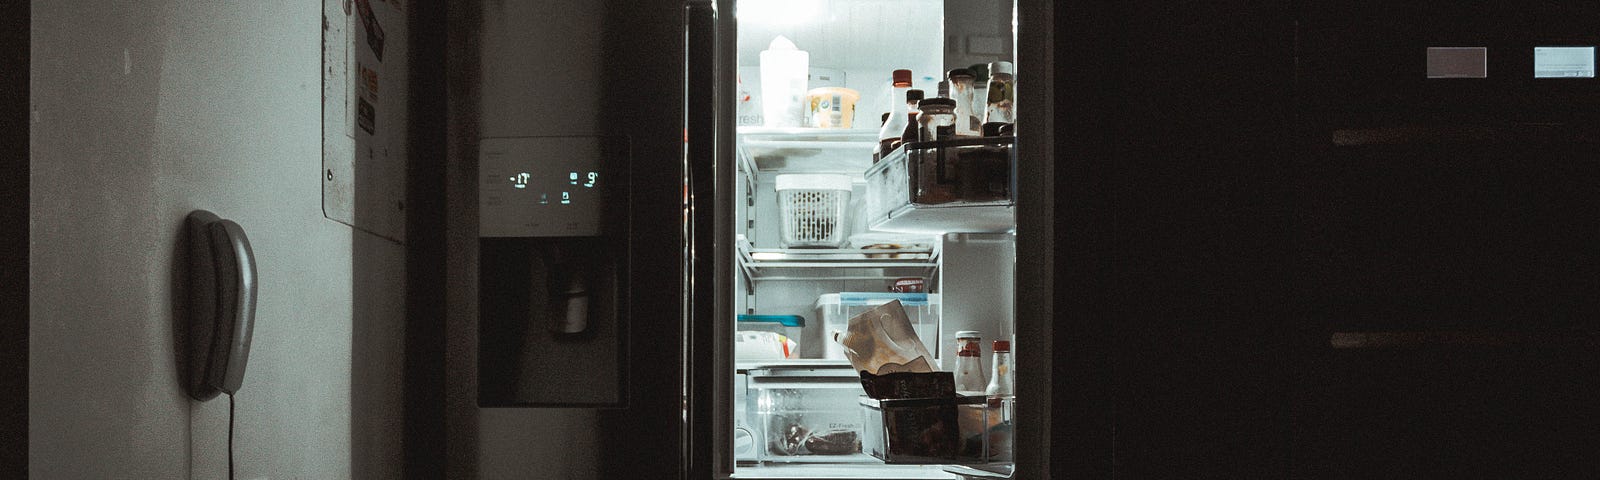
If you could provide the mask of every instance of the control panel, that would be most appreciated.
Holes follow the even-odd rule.
[[[606,155],[616,153],[616,140],[608,137],[574,136],[570,137],[535,137],[485,138],[480,141],[479,184],[479,237],[575,237],[600,235],[606,198],[604,192],[611,179],[603,167]]]

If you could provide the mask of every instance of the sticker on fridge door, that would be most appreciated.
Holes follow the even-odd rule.
[[[375,134],[375,107],[364,98],[358,98],[358,125],[369,134]]]
[[[379,88],[378,75],[376,71],[368,68],[363,64],[358,64],[360,81],[358,83],[362,88],[362,97],[367,99],[373,102],[377,102],[377,93]]]
[[[355,0],[359,14],[365,28],[367,42],[377,59],[381,61],[383,56],[384,34],[370,6],[370,0]]]

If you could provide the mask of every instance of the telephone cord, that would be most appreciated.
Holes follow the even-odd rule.
[[[234,480],[234,475],[233,438],[234,436],[234,422],[235,410],[234,395],[229,392],[229,413],[228,436],[227,444],[228,454],[228,480]]]

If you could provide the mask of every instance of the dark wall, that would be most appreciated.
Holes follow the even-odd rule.
[[[1101,478],[1282,478],[1289,454],[1285,447],[1292,318],[1293,190],[1287,159],[1291,156],[1293,28],[1288,2],[1217,2],[1131,2],[1057,5],[1057,287],[1061,297],[1057,328],[1057,371],[1067,373],[1056,385],[1054,477]]]
[[[1285,463],[1286,389],[1294,315],[1291,289],[1294,200],[1290,167],[1292,123],[1293,32],[1288,2],[1223,1],[1219,2],[1126,2],[1119,5],[1115,71],[1109,164],[1103,170],[1110,215],[1106,306],[1110,307],[1115,431],[1115,471],[1119,477],[1266,478],[1282,476]]]
[[[1600,465],[1578,451],[1596,443],[1597,374],[1593,289],[1595,181],[1594,83],[1552,88],[1568,106],[1496,93],[1533,83],[1495,80],[1478,88],[1428,83],[1416,72],[1381,62],[1421,62],[1422,49],[1405,41],[1488,42],[1503,51],[1524,52],[1520,37],[1593,45],[1594,33],[1552,40],[1592,18],[1591,7],[1554,3],[1481,2],[1460,10],[1451,2],[1135,2],[1057,5],[1056,99],[1057,283],[1055,476],[1141,478],[1436,478],[1592,476]],[[1332,130],[1430,123],[1447,133],[1423,144],[1345,150],[1329,146]],[[1363,349],[1334,349],[1333,331],[1465,330],[1484,333],[1401,336],[1399,344]],[[1520,123],[1543,123],[1532,143],[1494,144]],[[1532,74],[1503,64],[1490,70],[1500,79]],[[1307,28],[1338,34],[1309,39]]]

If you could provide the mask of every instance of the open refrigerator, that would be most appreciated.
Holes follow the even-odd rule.
[[[711,169],[689,166],[692,186],[691,196],[713,195],[713,211],[688,211],[695,245],[712,245],[711,273],[715,305],[698,305],[688,321],[711,325],[714,367],[710,372],[686,372],[688,386],[705,377],[715,385],[713,420],[707,430],[718,478],[1002,478],[1010,476],[1011,409],[984,408],[985,398],[951,399],[966,405],[878,402],[865,398],[861,378],[846,359],[836,338],[854,315],[890,301],[899,301],[938,370],[951,371],[956,361],[956,332],[976,331],[981,337],[980,371],[989,378],[995,339],[1026,349],[1016,338],[1016,153],[1014,135],[921,142],[878,153],[881,115],[892,111],[891,71],[911,69],[913,86],[932,98],[948,70],[1014,59],[1015,10],[1010,0],[947,5],[943,0],[722,0],[704,6],[698,29],[714,28],[716,35],[696,39],[696,4],[690,4],[688,74],[692,117],[696,79],[717,82],[715,117],[688,121],[688,157],[695,162],[697,126],[715,129],[715,145],[698,145],[716,161]],[[967,451],[932,457],[910,457],[893,445],[895,415],[917,408],[959,408],[980,416],[961,424],[960,442]],[[782,76],[770,51],[787,50],[788,44],[805,53],[805,85],[770,85]],[[714,44],[714,66],[696,65],[696,50]],[[800,111],[772,108],[771,102],[800,107]],[[1027,382],[1027,371],[1011,377]]]

